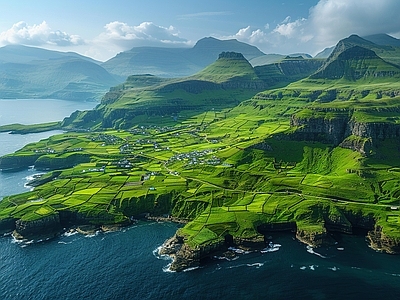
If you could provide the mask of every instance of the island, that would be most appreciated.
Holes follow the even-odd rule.
[[[176,221],[185,224],[160,248],[160,253],[175,258],[169,269],[178,271],[197,266],[207,257],[218,251],[226,251],[229,247],[268,248],[268,234],[274,231],[292,231],[298,240],[313,247],[334,243],[333,232],[349,234],[360,231],[364,232],[372,248],[389,253],[400,253],[400,67],[395,63],[400,55],[400,49],[380,46],[354,35],[340,41],[327,60],[287,57],[278,63],[253,68],[241,53],[222,52],[217,61],[195,75],[176,79],[159,78],[148,74],[129,76],[126,82],[111,89],[96,108],[90,111],[76,112],[58,124],[50,124],[41,128],[62,128],[66,132],[24,147],[0,158],[0,169],[9,171],[34,165],[36,169],[46,171],[29,184],[36,188],[23,194],[6,196],[0,203],[0,233],[13,232],[14,237],[27,240],[53,237],[70,228],[85,230],[111,230],[130,224],[139,218]]]

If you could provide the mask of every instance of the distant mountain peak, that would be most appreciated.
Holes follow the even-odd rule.
[[[330,57],[324,65],[314,74],[309,77],[313,79],[328,79],[335,80],[345,78],[343,79],[354,81],[364,79],[372,80],[377,77],[389,77],[398,76],[400,73],[400,68],[385,61],[381,58],[372,50],[356,45],[339,52],[337,48],[343,46],[343,44],[337,46],[335,49],[336,53],[332,53]]]
[[[400,39],[398,39],[394,37],[384,33],[378,33],[380,34],[375,34],[363,37],[364,39],[372,42],[378,45],[385,46],[389,46],[400,47]]]

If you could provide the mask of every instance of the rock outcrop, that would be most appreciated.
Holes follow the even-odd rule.
[[[357,151],[363,154],[367,154],[371,149],[374,144],[374,142],[387,139],[400,138],[400,125],[389,122],[359,122],[350,118],[344,114],[340,114],[332,118],[326,118],[323,116],[318,116],[316,111],[316,116],[302,118],[295,114],[291,116],[290,123],[290,127],[296,127],[295,131],[290,137],[295,140],[301,140],[316,141],[328,143]]]
[[[182,271],[189,268],[198,267],[200,264],[200,249],[192,249],[184,242],[184,238],[176,233],[175,235],[166,241],[164,243],[159,251],[159,255],[166,255],[170,256],[173,260],[170,266],[170,271]]]
[[[26,168],[30,166],[34,165],[35,161],[40,157],[40,154],[34,154],[34,153],[30,155],[9,155],[1,157],[0,158],[0,169],[4,171],[15,170]]]
[[[53,238],[62,231],[60,220],[58,213],[52,214],[33,221],[17,220],[15,223],[15,229],[13,233],[14,237],[18,239],[36,239]]]
[[[400,240],[398,237],[397,239],[389,237],[389,236],[385,234],[381,226],[377,225],[376,225],[374,229],[374,230],[368,232],[367,237],[370,243],[371,248],[391,254],[400,254]]]

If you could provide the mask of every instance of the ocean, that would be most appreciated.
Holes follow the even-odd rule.
[[[228,260],[217,257],[211,258],[198,269],[178,273],[168,272],[168,258],[158,256],[156,250],[168,238],[173,235],[180,225],[168,222],[142,222],[112,233],[100,233],[90,236],[73,233],[66,234],[49,241],[25,245],[16,243],[11,236],[0,237],[0,299],[230,299],[372,299],[387,297],[397,298],[400,292],[400,257],[379,253],[369,248],[363,236],[337,235],[338,244],[334,246],[312,249],[297,241],[292,233],[270,233],[273,243],[281,245],[278,251],[265,253],[255,252],[237,254],[236,259]],[[90,109],[94,103],[80,103],[57,100],[0,100],[0,124],[22,122],[26,124],[59,120],[77,109]],[[33,169],[10,173],[0,173],[0,199],[6,195],[27,191],[25,185],[28,177],[37,172]],[[21,135],[0,134],[0,155],[11,152],[30,142],[36,141],[58,132],[50,132],[37,134]],[[20,114],[22,105],[30,108],[27,115]]]

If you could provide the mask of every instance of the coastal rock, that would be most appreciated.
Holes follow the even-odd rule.
[[[327,230],[323,227],[321,231],[310,231],[301,229],[297,229],[296,233],[296,237],[299,241],[312,247],[318,247],[327,244],[330,242],[330,238],[327,233]]]
[[[40,154],[19,155],[15,155],[11,154],[12,155],[8,155],[1,157],[0,158],[0,169],[4,171],[8,171],[21,169],[26,168],[32,165],[34,165],[35,161],[40,157]]]
[[[0,234],[4,234],[12,232],[14,229],[15,231],[16,223],[16,219],[14,218],[8,218],[0,220]]]
[[[169,255],[173,260],[170,266],[170,271],[182,271],[189,268],[198,267],[200,264],[200,249],[191,249],[184,241],[183,237],[176,234],[171,238],[164,243],[159,251],[159,255]]]
[[[13,233],[14,237],[18,239],[32,239],[53,238],[63,230],[60,223],[60,219],[58,213],[52,214],[33,221],[17,220],[15,223],[15,229]]]
[[[367,240],[369,241],[371,248],[376,250],[385,252],[391,254],[400,254],[400,239],[391,237],[385,234],[382,227],[378,225],[376,225],[374,229],[374,230],[368,232],[367,236]]]

